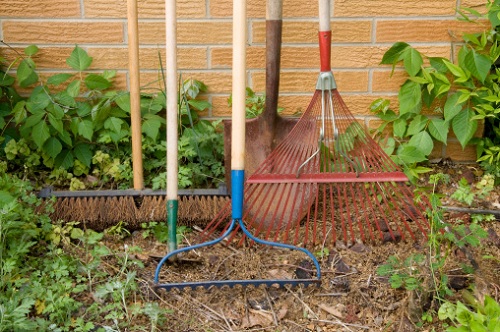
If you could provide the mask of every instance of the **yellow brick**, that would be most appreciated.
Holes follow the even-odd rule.
[[[334,21],[331,23],[332,35],[332,39],[333,43],[344,42],[367,42],[371,41],[371,35],[372,23],[369,21]],[[318,21],[313,21],[299,22],[293,21],[283,22],[282,35],[282,43],[318,43]],[[266,33],[265,28],[265,22],[261,21],[256,21],[252,23],[252,43],[265,43],[265,37]]]
[[[127,18],[127,3],[123,0],[109,0],[105,1],[91,0],[85,0],[85,17],[94,18]],[[206,16],[206,9],[205,0],[176,0],[176,13],[178,18],[200,18]],[[165,0],[145,0],[143,1],[138,1],[138,14],[139,18],[165,18]]]
[[[49,17],[53,18],[58,17],[80,17],[80,0],[39,0],[35,1],[27,0],[19,0],[15,1],[9,0],[0,0],[0,4],[1,12],[0,16],[5,17]]]
[[[467,8],[471,8],[481,13],[486,13],[486,1],[482,0],[461,0],[460,5],[462,7]]]
[[[107,43],[123,43],[124,39],[124,24],[117,22],[65,22],[59,21],[53,22],[39,21],[41,22],[31,21],[9,21],[3,21],[3,37],[5,42],[10,43],[34,43],[38,44],[49,43],[77,44],[84,43]]]
[[[423,42],[428,41],[432,42],[439,41],[456,41],[460,40],[463,33],[467,33],[480,32],[489,28],[483,20],[484,24],[475,24],[459,21],[455,18],[451,18],[446,20],[413,20],[409,21],[405,20],[381,20],[376,23],[376,42],[395,42],[399,41],[412,42]]]
[[[69,69],[69,67],[65,62],[72,52],[73,48],[61,47],[40,47],[38,53],[32,57],[35,62],[38,69],[58,68],[62,68]],[[24,53],[23,48],[14,47],[14,48],[0,47],[0,55],[6,59],[9,63],[16,59],[19,55]]]
[[[395,70],[391,77],[391,70],[374,70],[372,76],[372,92],[395,92],[399,91],[400,86],[405,82],[408,77],[405,71],[399,70]]]
[[[455,14],[456,0],[442,0],[438,1],[434,0],[405,1],[397,0],[382,0],[357,2],[350,0],[336,0],[334,3],[334,15],[337,17],[372,17],[395,16],[441,16],[448,15],[452,16]]]
[[[201,81],[207,85],[208,89],[208,94],[230,93],[232,84],[232,77],[230,72],[193,72],[183,72],[182,74],[183,80],[190,79],[190,78]],[[152,89],[158,88],[162,88],[163,85],[159,73],[141,72],[141,85],[145,85],[150,83]]]
[[[215,47],[210,49],[210,68],[232,68],[232,48],[228,47]],[[246,54],[246,65],[248,69],[265,68],[265,48],[261,47],[248,47]]]
[[[229,95],[226,95],[222,96],[213,96],[211,101],[212,105],[212,116],[221,117],[230,117],[231,115],[231,109],[228,105],[228,101]]]
[[[315,1],[291,0],[283,0],[283,18],[292,17],[318,17],[318,5]],[[210,17],[232,17],[232,0],[210,0]],[[266,0],[249,0],[247,3],[247,17],[252,18],[264,18],[266,13]]]
[[[196,44],[200,45],[213,44],[232,44],[232,22],[208,21],[197,21],[195,22],[179,22],[177,25],[177,44]],[[154,44],[165,45],[165,24],[160,22],[143,22],[139,24],[139,40],[141,44]]]
[[[93,69],[128,69],[128,48],[89,48],[88,52],[94,59],[92,66]],[[177,65],[180,70],[185,69],[206,68],[207,64],[206,53],[206,48],[177,48]],[[139,63],[140,69],[160,69],[158,51],[160,51],[164,69],[166,57],[164,48],[140,48],[139,53]]]
[[[299,92],[309,91],[313,92],[316,88],[316,84],[319,73],[319,72],[282,72],[280,75],[280,92],[284,93],[291,92]],[[336,72],[334,74],[337,85],[340,92],[367,92],[368,86],[368,72]],[[265,91],[265,72],[257,72],[252,75],[253,86],[255,91]]]
[[[453,140],[449,140],[446,146],[446,152],[445,156],[449,158],[453,161],[472,162],[476,162],[476,147],[473,145],[468,145],[463,149],[459,142]]]

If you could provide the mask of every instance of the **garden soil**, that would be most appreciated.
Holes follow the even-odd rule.
[[[119,241],[108,236],[106,244],[112,247],[139,246],[143,253],[133,256],[144,263],[145,268],[138,272],[144,298],[155,302],[168,309],[167,324],[159,328],[162,331],[196,332],[201,331],[279,331],[283,332],[370,331],[435,331],[443,330],[434,313],[434,322],[427,322],[421,327],[422,314],[430,310],[437,310],[436,303],[433,299],[431,275],[425,264],[417,265],[415,273],[422,281],[423,290],[411,291],[391,288],[388,276],[377,275],[377,268],[393,255],[403,260],[414,253],[429,254],[429,249],[424,240],[395,242],[391,240],[377,243],[349,243],[321,244],[309,249],[319,257],[322,275],[320,287],[278,288],[228,287],[165,292],[154,288],[153,279],[156,266],[167,250],[166,245],[154,241],[150,238],[144,239],[140,231],[135,231],[131,236]],[[173,282],[236,279],[288,279],[314,277],[314,270],[304,253],[246,243],[240,246],[219,243],[215,245],[186,253],[176,262],[165,264],[160,274],[160,283]],[[450,250],[443,270],[448,277],[448,284],[453,293],[451,299],[462,300],[462,291],[469,290],[480,302],[487,294],[500,301],[500,224],[498,220],[480,223],[489,236],[481,240],[481,246]],[[482,174],[479,168],[473,165],[457,165],[449,163],[436,164],[432,173],[442,172],[450,175],[451,180],[449,184],[439,186],[437,191],[443,194],[443,205],[464,206],[450,199],[460,179],[465,177],[473,187]],[[474,202],[473,207],[500,210],[500,188],[495,188],[488,196]],[[445,212],[446,222],[471,224],[470,214],[462,212]],[[194,226],[193,232],[185,234],[182,245],[190,244],[200,235]],[[419,185],[426,185],[428,174]]]

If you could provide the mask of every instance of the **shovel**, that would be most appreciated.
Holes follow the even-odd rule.
[[[277,107],[279,87],[280,61],[282,30],[282,0],[268,0],[266,10],[266,95],[264,111],[257,118],[251,119],[246,119],[245,150],[245,180],[251,175],[265,159],[277,144],[286,136],[296,123],[298,119],[294,118],[286,118],[282,117],[277,114]],[[226,184],[230,187],[231,153],[230,149],[231,145],[231,132],[232,124],[231,120],[224,120],[224,129],[225,163]]]

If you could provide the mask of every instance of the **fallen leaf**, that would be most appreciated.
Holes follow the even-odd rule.
[[[324,304],[319,304],[319,308],[332,315],[336,317],[341,318],[343,317],[343,315],[341,311],[344,308],[339,308],[331,306],[328,306]]]

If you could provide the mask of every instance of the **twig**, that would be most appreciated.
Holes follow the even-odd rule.
[[[464,212],[472,214],[491,214],[496,216],[500,216],[500,210],[483,209],[469,208],[458,207],[450,206],[442,206],[443,209],[450,211]]]
[[[313,319],[312,321],[330,324],[342,325],[350,331],[352,331],[352,330],[348,328],[348,326],[356,328],[359,328],[369,330],[370,328],[371,327],[355,324],[345,323],[340,321],[340,320],[335,321],[327,320]]]
[[[325,297],[334,296],[342,296],[348,293],[318,293],[320,294],[315,294],[315,296]]]
[[[317,319],[318,319],[318,317],[310,307],[301,299],[293,292],[287,286],[286,290],[299,301],[304,307],[305,308]]]
[[[368,279],[367,282],[367,287],[371,286],[370,285],[371,280],[372,276],[372,274],[370,274]]]
[[[269,295],[267,288],[265,288],[264,291],[265,294],[268,302],[270,306],[272,315],[273,317],[273,321],[274,325],[278,325],[278,318],[274,309],[274,306]]]

